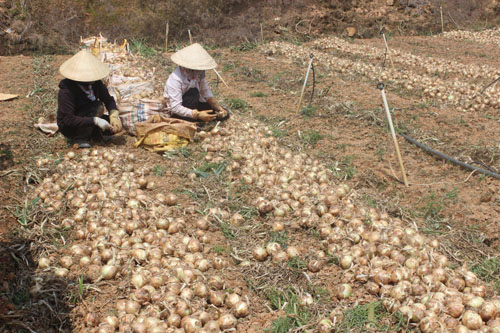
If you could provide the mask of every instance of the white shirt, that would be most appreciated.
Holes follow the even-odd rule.
[[[193,110],[182,106],[182,97],[190,88],[197,88],[200,93],[200,102],[207,102],[207,99],[214,96],[209,88],[205,78],[189,80],[186,74],[178,66],[169,77],[165,85],[164,92],[164,96],[167,103],[167,107],[171,114],[174,114],[179,116],[191,118],[193,117]]]

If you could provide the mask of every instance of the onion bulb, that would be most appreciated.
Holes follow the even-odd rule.
[[[447,313],[451,316],[455,318],[459,318],[462,314],[464,310],[464,306],[462,303],[458,302],[453,302],[447,305]]]
[[[194,293],[197,297],[204,298],[208,295],[208,289],[205,284],[204,284],[201,282],[196,282],[194,285]]]
[[[50,264],[50,259],[46,258],[47,257],[43,257],[39,259],[38,266],[39,268],[44,269],[49,268]]]
[[[497,310],[495,304],[491,302],[484,302],[481,307],[479,313],[482,319],[486,322],[492,318],[496,316]]]
[[[347,269],[351,267],[353,262],[353,257],[349,255],[346,255],[342,257],[340,261],[340,265],[343,269]]]
[[[329,319],[325,318],[319,321],[317,328],[318,333],[327,333],[331,332],[333,328],[333,324]]]
[[[322,263],[318,260],[312,260],[308,262],[307,267],[309,271],[315,273],[320,271],[322,267]]]
[[[267,253],[273,255],[280,251],[281,250],[281,246],[279,243],[273,242],[269,242],[266,247],[266,249]]]
[[[441,331],[442,328],[440,324],[435,316],[428,316],[423,318],[420,322],[419,327],[422,332],[423,333],[432,333]]]
[[[99,322],[99,315],[93,312],[89,312],[85,317],[85,322],[87,326],[92,327],[96,327]]]
[[[225,304],[228,308],[232,308],[240,301],[240,297],[238,294],[234,293],[230,294],[226,297]]]
[[[240,318],[248,316],[249,312],[248,304],[247,303],[243,301],[238,301],[234,306],[234,312],[237,318]]]
[[[138,274],[134,274],[131,279],[131,283],[137,288],[140,288],[144,286],[147,282],[146,278],[141,274],[139,272]]]
[[[300,254],[299,249],[294,246],[288,246],[286,250],[286,252],[289,258],[291,258],[298,257]]]
[[[116,316],[112,315],[109,315],[104,318],[104,322],[114,328],[117,328],[119,325],[119,320]]]
[[[462,324],[468,328],[468,329],[475,330],[479,329],[482,326],[483,322],[480,316],[480,315],[473,311],[469,310],[467,310],[464,314],[462,318]]]
[[[212,304],[218,307],[220,307],[224,304],[224,300],[226,295],[223,291],[211,291],[209,294],[209,300],[210,304]]]
[[[169,225],[169,221],[168,220],[163,218],[160,218],[156,220],[156,226],[159,230],[160,229],[168,230]]]
[[[182,319],[181,323],[181,327],[183,328],[186,333],[193,333],[197,332],[202,328],[202,324],[200,320],[196,318],[189,316],[187,316]]]
[[[176,205],[178,200],[176,195],[171,193],[172,194],[167,195],[166,199],[165,197],[165,203],[166,201],[167,205],[172,206]]]
[[[125,308],[126,313],[131,314],[138,314],[139,310],[140,310],[141,306],[138,302],[132,300],[128,300],[126,303]]]
[[[211,276],[208,281],[208,285],[212,288],[216,290],[221,290],[224,286],[224,280],[221,276],[215,275],[216,276]]]
[[[69,270],[65,268],[57,268],[55,271],[55,275],[58,277],[62,278],[66,278],[69,272]]]
[[[336,296],[341,299],[345,299],[350,297],[352,294],[352,287],[348,284],[341,284],[337,289],[337,291]]]
[[[106,265],[102,267],[101,272],[101,278],[105,280],[108,280],[114,278],[118,271],[118,267],[113,265]]]
[[[177,313],[172,313],[167,319],[167,324],[171,327],[180,327],[181,323],[181,319],[180,315],[176,314]]]
[[[219,325],[221,330],[226,330],[235,327],[237,322],[236,318],[231,314],[227,313],[226,313],[222,315],[221,315],[218,321]]]
[[[475,297],[471,297],[468,299],[467,300],[466,304],[471,308],[475,309],[479,309],[483,304],[484,303],[484,299],[482,297],[476,296]]]
[[[267,250],[260,246],[257,246],[253,251],[253,258],[259,261],[265,261],[268,255]]]
[[[282,222],[276,221],[275,223],[274,221],[272,228],[274,232],[280,232],[284,230],[284,224]]]

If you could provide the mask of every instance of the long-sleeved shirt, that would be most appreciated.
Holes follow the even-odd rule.
[[[185,107],[182,104],[182,97],[190,88],[198,88],[200,95],[200,102],[206,102],[210,98],[214,96],[208,86],[207,82],[205,78],[199,78],[190,80],[186,74],[178,66],[169,77],[165,85],[164,91],[164,95],[167,105],[168,110],[173,114],[183,117],[192,118],[193,116],[193,110]]]
[[[57,119],[58,128],[79,127],[93,125],[93,120],[90,113],[96,108],[99,102],[103,102],[109,112],[110,111],[117,108],[115,100],[109,93],[107,88],[102,81],[97,81],[91,86],[95,96],[95,101],[93,101],[87,97],[87,95],[80,86],[78,82],[67,79],[63,79],[59,84]]]

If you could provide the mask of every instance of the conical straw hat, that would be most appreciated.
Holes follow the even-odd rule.
[[[83,49],[62,64],[59,69],[60,73],[66,78],[76,81],[83,82],[90,82],[100,80],[109,75],[110,71],[108,66],[100,61],[86,49]]]
[[[172,61],[178,65],[182,67],[194,70],[206,70],[215,69],[217,65],[215,61],[203,47],[199,43],[195,43],[178,51],[171,56]]]

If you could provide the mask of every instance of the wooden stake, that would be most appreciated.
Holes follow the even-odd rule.
[[[263,46],[264,42],[264,38],[263,29],[263,25],[264,24],[260,23],[261,35],[261,43]]]
[[[444,33],[444,26],[443,13],[442,6],[440,6],[440,13],[441,19],[442,33]]]
[[[165,41],[165,52],[168,52],[168,46],[169,30],[169,23],[167,20],[166,24]]]
[[[229,88],[229,87],[222,77],[215,68],[214,71],[216,74],[221,80],[223,82],[225,86]]]
[[[298,114],[300,110],[304,94],[311,68],[313,59],[313,54],[311,54],[310,57],[310,59],[306,73],[300,97],[297,107],[296,114]]]
[[[188,28],[188,32],[190,43],[191,45],[193,42],[191,32]]]
[[[392,56],[391,56],[387,41],[385,34],[386,33],[382,33],[386,48],[386,51],[392,66],[393,70],[395,70],[394,64],[393,63]]]
[[[409,186],[408,181],[406,176],[406,172],[404,167],[396,136],[392,121],[386,97],[383,83],[379,83],[377,86],[377,89],[381,90],[382,97],[390,129],[399,162],[402,173],[405,186],[407,187]]]

